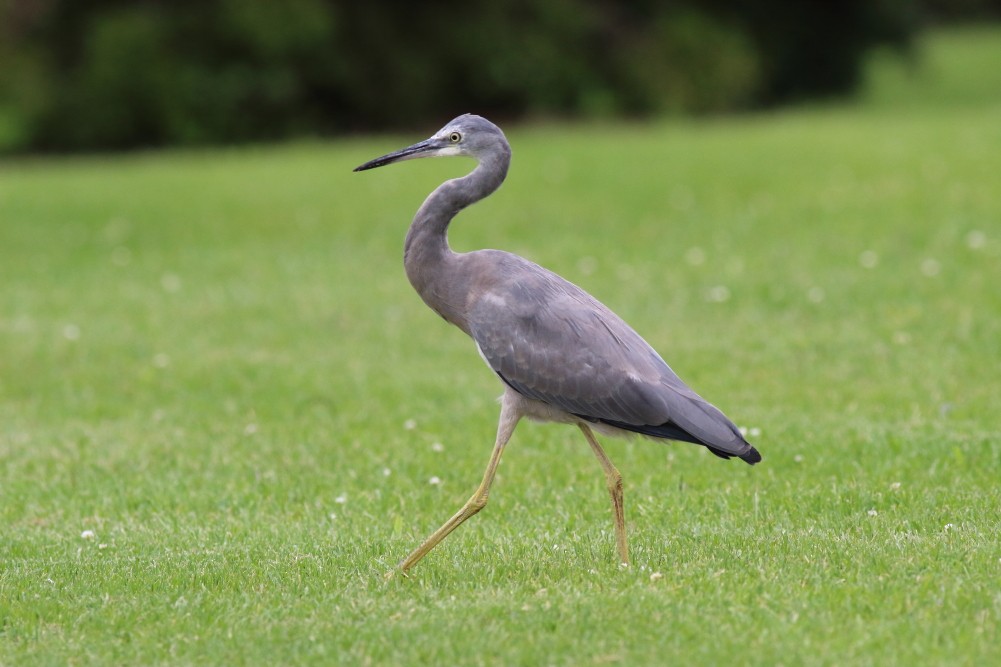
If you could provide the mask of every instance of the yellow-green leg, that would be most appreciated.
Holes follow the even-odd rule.
[[[477,513],[485,507],[500,459],[505,446],[509,440],[521,416],[516,411],[505,396],[502,406],[495,445],[481,483],[475,492],[456,514],[434,532],[399,564],[399,570],[405,573],[419,561],[448,535],[466,520]]]
[[[623,486],[621,474],[607,456],[593,434],[592,430],[586,424],[578,424],[602,467],[605,474],[607,487],[612,500],[617,546],[621,564],[629,564],[627,539],[624,514],[623,495]]]

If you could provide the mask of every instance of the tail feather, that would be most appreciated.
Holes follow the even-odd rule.
[[[609,419],[597,419],[596,421],[625,430],[653,437],[682,441],[704,446],[714,455],[727,460],[736,456],[750,465],[754,465],[762,460],[760,453],[751,444],[744,442],[748,449],[742,453],[733,453],[722,450],[698,438],[672,422],[667,422],[660,425],[636,425]]]

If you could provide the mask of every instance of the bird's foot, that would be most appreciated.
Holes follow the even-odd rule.
[[[408,572],[397,567],[393,568],[384,574],[384,581],[388,582],[393,580],[399,577],[405,579],[409,578]]]

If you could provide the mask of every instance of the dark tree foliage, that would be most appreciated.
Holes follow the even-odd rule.
[[[921,0],[921,8],[925,19],[934,22],[962,21],[967,22],[974,20],[996,20],[1001,19],[1001,0]]]
[[[427,127],[460,112],[472,111],[501,117],[643,115],[666,113],[712,113],[775,105],[794,99],[846,93],[857,81],[865,50],[877,44],[906,45],[915,26],[916,0],[842,0],[838,3],[791,0],[437,0],[422,3],[331,0],[0,0],[0,144],[24,150],[94,150],[177,144],[223,143],[391,127]]]

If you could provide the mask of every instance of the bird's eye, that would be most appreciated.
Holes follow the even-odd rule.
[[[452,132],[449,136],[449,141],[454,144],[459,143],[462,137],[459,132]]]

